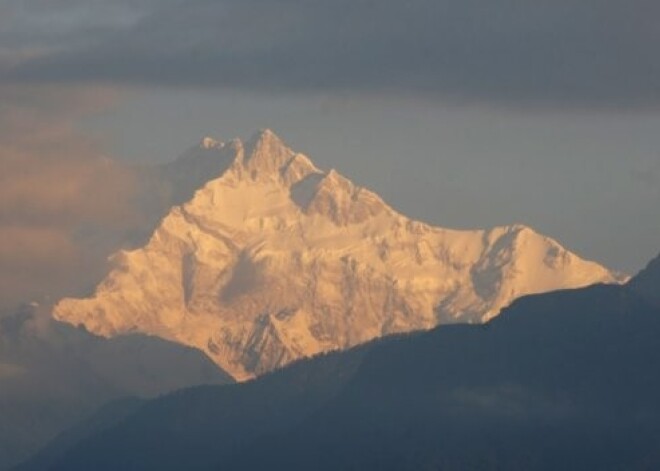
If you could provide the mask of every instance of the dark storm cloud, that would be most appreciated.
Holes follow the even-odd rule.
[[[40,53],[5,69],[4,80],[47,82],[102,82],[128,85],[238,88],[247,90],[378,92],[411,94],[426,98],[528,104],[591,106],[657,107],[660,102],[660,57],[656,50],[660,40],[660,3],[654,0],[430,0],[387,1],[353,0],[228,0],[89,2],[57,0],[45,1],[27,0],[32,5],[66,5],[72,18],[86,18],[87,25],[63,21],[57,35],[64,48],[52,43]],[[68,25],[71,34],[62,34]]]

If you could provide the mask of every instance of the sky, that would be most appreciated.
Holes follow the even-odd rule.
[[[375,190],[402,213],[445,227],[476,228],[522,222],[556,239],[578,254],[632,274],[660,251],[660,27],[660,3],[654,0],[376,0],[0,0],[0,238],[0,304],[25,298],[72,294],[91,287],[104,270],[106,258],[127,233],[139,230],[144,216],[136,206],[141,190],[130,167],[133,163],[170,161],[207,134],[225,140],[268,127],[323,168],[335,168],[357,183]]]

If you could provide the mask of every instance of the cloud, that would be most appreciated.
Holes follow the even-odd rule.
[[[596,107],[657,108],[660,103],[660,58],[656,50],[660,35],[656,20],[660,14],[660,3],[654,0],[611,1],[607,0],[535,0],[379,0],[211,0],[118,2],[113,15],[106,14],[113,1],[94,1],[85,11],[80,1],[51,0],[52,7],[68,8],[70,18],[85,16],[96,28],[83,28],[79,22],[50,29],[51,45],[32,44],[44,48],[39,54],[5,67],[4,81],[103,83],[200,88],[207,87],[287,92],[337,91],[370,94],[404,94],[429,99],[483,102],[510,105],[544,105],[562,107]],[[24,0],[33,24],[44,1]],[[7,27],[5,36],[17,37],[21,34]]]
[[[0,86],[0,308],[31,299],[55,298],[66,293],[74,293],[87,288],[104,269],[106,253],[119,243],[124,233],[140,224],[140,217],[135,210],[136,180],[131,169],[105,157],[94,140],[82,135],[75,128],[76,121],[112,102],[114,93],[101,89],[73,89],[52,86],[36,87]]]

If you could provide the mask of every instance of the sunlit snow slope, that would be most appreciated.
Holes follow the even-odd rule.
[[[469,231],[447,230],[409,219],[393,210],[371,191],[357,186],[335,171],[321,172],[306,156],[293,152],[272,131],[264,130],[245,143],[235,140],[223,144],[207,138],[199,146],[206,157],[213,152],[228,162],[226,170],[197,191],[189,202],[172,208],[144,248],[114,254],[114,267],[90,299],[64,299],[56,306],[55,318],[85,327],[96,334],[111,336],[132,332],[144,332],[200,348],[237,379],[244,380],[300,358],[328,350],[345,348],[391,333],[430,328],[442,322],[485,322],[520,295],[619,280],[617,275],[593,262],[583,260],[551,239],[521,225]],[[194,166],[194,159],[188,159],[186,166]]]

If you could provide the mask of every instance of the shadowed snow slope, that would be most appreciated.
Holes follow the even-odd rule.
[[[388,334],[434,327],[441,323],[486,321],[520,295],[618,280],[617,276],[598,264],[580,259],[551,239],[521,225],[469,231],[448,230],[413,221],[391,209],[377,194],[356,185],[335,171],[322,172],[305,156],[292,151],[271,131],[265,129],[244,143],[237,139],[225,144],[206,138],[200,145],[201,164],[206,166],[214,151],[226,169],[195,192],[190,201],[172,208],[143,248],[114,254],[112,270],[90,299],[63,299],[55,309],[56,319],[82,325],[96,334],[108,336],[141,331],[202,349],[236,379],[246,379],[301,358],[325,351],[342,349]],[[195,157],[180,160],[180,172],[197,175]]]

